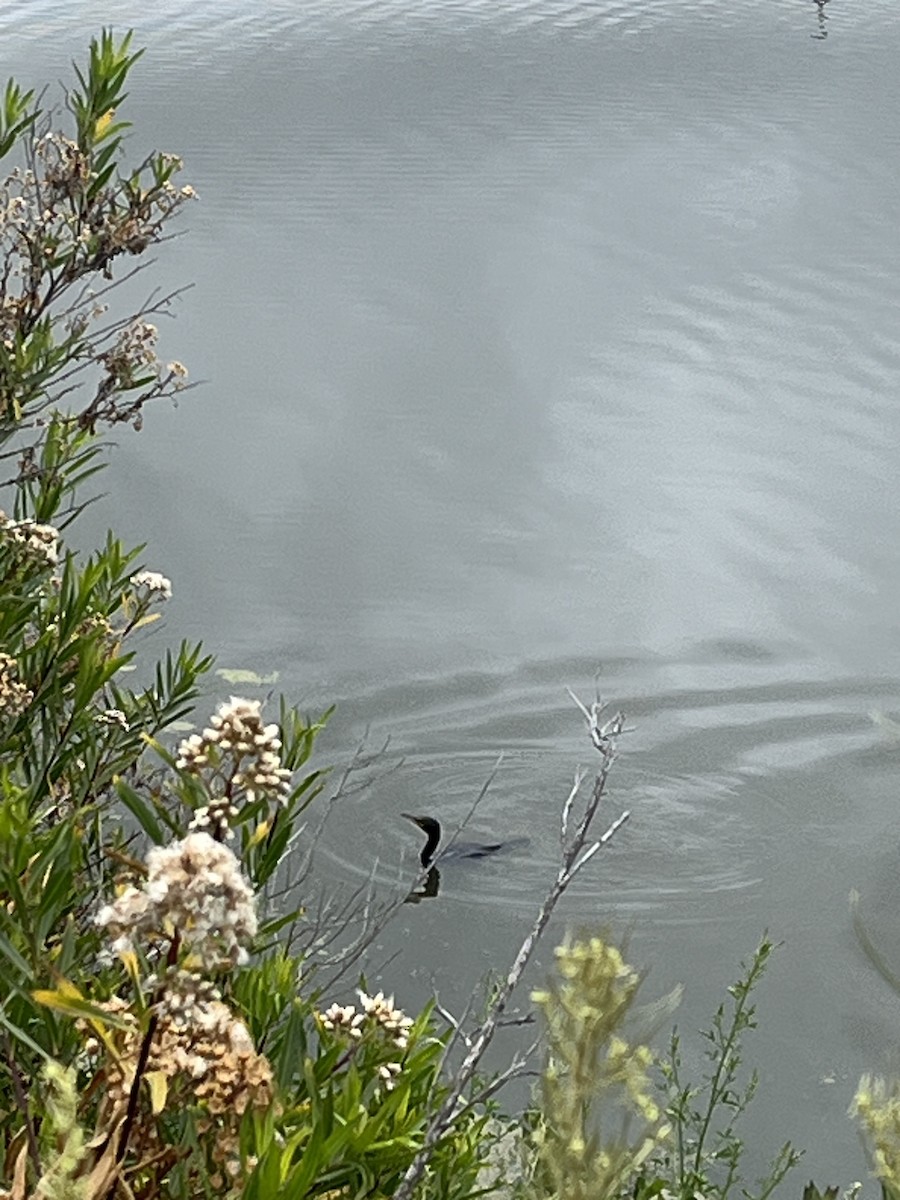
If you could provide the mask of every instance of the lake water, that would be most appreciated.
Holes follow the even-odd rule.
[[[900,1002],[870,969],[853,936],[846,897],[855,886],[876,941],[900,965],[898,862],[900,755],[868,714],[900,711],[900,236],[900,25],[890,0],[280,0],[20,2],[0,6],[3,72],[37,84],[59,78],[102,23],[133,27],[148,50],[131,87],[136,155],[150,144],[182,153],[202,202],[190,209],[186,236],[162,249],[157,278],[165,287],[196,280],[162,346],[207,385],[120,438],[107,483],[114,498],[94,519],[152,547],[146,559],[175,580],[165,638],[203,637],[224,666],[280,672],[279,686],[307,708],[338,701],[329,750],[344,757],[366,727],[406,761],[334,813],[320,866],[338,884],[412,871],[419,841],[398,814],[411,809],[460,820],[501,750],[506,758],[471,828],[490,836],[529,837],[527,849],[445,872],[439,899],[405,909],[384,942],[384,981],[407,1003],[436,982],[448,1003],[465,997],[486,967],[507,962],[554,870],[558,812],[576,766],[592,756],[566,685],[590,699],[595,677],[636,728],[623,742],[609,814],[631,807],[633,820],[570,894],[553,928],[604,921],[631,932],[631,957],[652,967],[647,995],[687,985],[679,1020],[686,1033],[703,1023],[764,928],[785,944],[760,995],[760,1028],[749,1056],[760,1064],[762,1093],[750,1122],[754,1168],[789,1135],[811,1151],[790,1187],[865,1178],[865,1163],[846,1111],[861,1071],[896,1068]]]

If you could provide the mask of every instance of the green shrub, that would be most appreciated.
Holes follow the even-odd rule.
[[[147,687],[127,687],[137,634],[159,618],[172,586],[111,536],[99,551],[81,558],[66,545],[66,529],[85,506],[84,486],[101,466],[98,431],[125,422],[140,428],[146,403],[184,390],[186,369],[158,362],[152,314],[166,309],[172,295],[128,315],[109,315],[120,261],[138,258],[160,240],[193,190],[173,182],[182,165],[175,156],[153,153],[133,168],[125,163],[121,108],[136,55],[125,38],[103,33],[66,99],[73,136],[58,133],[29,93],[10,82],[0,112],[0,154],[19,157],[0,189],[0,436],[11,515],[0,514],[0,1133],[10,1200],[232,1196],[390,1195],[422,1144],[430,1119],[448,1095],[442,1067],[448,1035],[436,1031],[429,1008],[412,1020],[387,997],[360,991],[355,1006],[320,1000],[309,963],[289,949],[302,914],[265,905],[325,775],[308,764],[325,716],[311,723],[283,703],[278,722],[264,723],[260,701],[231,697],[201,731],[175,741],[174,727],[190,717],[209,658],[187,644],[157,666]],[[489,1145],[484,1104],[461,1110],[429,1152],[429,1172],[419,1194],[450,1199],[472,1194]]]

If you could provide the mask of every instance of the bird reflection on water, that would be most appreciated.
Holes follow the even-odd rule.
[[[434,862],[452,859],[477,859],[487,857],[514,845],[527,843],[527,839],[515,839],[511,842],[475,843],[452,840],[444,851],[439,851],[442,834],[440,823],[433,817],[401,813],[403,817],[414,824],[426,834],[426,841],[420,854],[420,861],[425,872],[416,886],[406,898],[406,903],[417,903],[426,898],[432,898],[438,895],[440,886],[440,873]]]
[[[427,898],[434,898],[439,894],[440,884],[440,873],[437,867],[432,866],[425,873],[416,887],[412,889],[404,899],[404,903],[411,904],[416,904]]]

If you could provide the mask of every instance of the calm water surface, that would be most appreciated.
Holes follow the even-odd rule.
[[[140,437],[122,436],[108,483],[117,500],[98,518],[151,545],[150,563],[175,578],[167,636],[203,636],[226,665],[280,671],[280,686],[307,706],[339,701],[330,746],[341,755],[366,726],[406,758],[401,769],[338,810],[324,846],[323,871],[351,884],[373,866],[386,882],[411,869],[417,841],[398,814],[411,808],[460,819],[502,749],[506,758],[474,824],[480,832],[529,837],[527,850],[445,873],[440,900],[406,909],[383,949],[399,953],[383,976],[400,997],[420,996],[434,979],[449,1002],[465,996],[485,967],[509,957],[553,869],[558,807],[589,750],[566,684],[589,696],[595,673],[637,727],[624,744],[610,812],[632,807],[633,821],[567,900],[565,921],[631,924],[633,957],[653,965],[648,991],[688,985],[679,1021],[688,1031],[702,1022],[764,927],[785,944],[764,990],[756,1049],[765,1096],[753,1118],[755,1166],[788,1135],[810,1148],[805,1175],[845,1184],[866,1171],[846,1110],[860,1071],[895,1066],[900,1004],[866,965],[850,929],[846,895],[856,885],[874,936],[900,962],[897,879],[900,757],[867,715],[900,710],[899,332],[900,23],[889,0],[598,0],[298,0],[264,3],[22,0],[0,6],[3,68],[30,83],[58,77],[102,22],[135,27],[150,50],[133,86],[136,143],[180,151],[203,202],[190,211],[190,233],[160,254],[165,285],[197,280],[163,346],[209,383],[174,411],[157,410]]]

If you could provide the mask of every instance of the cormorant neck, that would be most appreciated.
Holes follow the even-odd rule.
[[[426,828],[425,823],[421,826],[426,834],[426,843],[420,855],[420,860],[423,867],[429,867],[433,859],[440,841],[441,833],[439,823],[435,820],[429,820]]]

